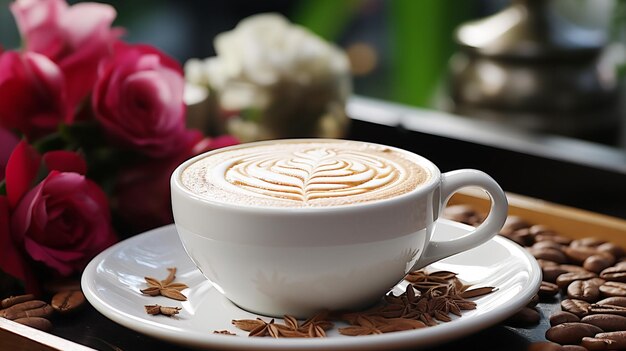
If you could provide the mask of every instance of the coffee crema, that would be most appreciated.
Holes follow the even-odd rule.
[[[251,206],[274,207],[318,207],[346,205],[390,198],[409,192],[427,181],[431,175],[411,153],[379,145],[353,141],[321,139],[306,141],[280,140],[268,143],[254,143],[216,152],[199,159],[184,169],[181,176],[182,184],[193,193],[214,201]]]

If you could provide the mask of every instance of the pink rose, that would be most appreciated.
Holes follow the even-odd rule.
[[[214,138],[203,138],[199,132],[190,132],[184,150],[178,154],[164,159],[152,160],[123,171],[118,177],[116,186],[114,191],[116,200],[116,211],[123,220],[130,226],[132,231],[139,232],[168,224],[173,222],[169,182],[171,174],[178,165],[187,159],[200,153],[222,147],[238,144],[238,140],[230,136],[225,136]]]
[[[112,228],[106,195],[96,184],[85,177],[86,164],[77,154],[66,151],[56,151],[47,153],[40,157],[33,148],[22,141],[15,149],[8,162],[6,184],[8,202],[12,210],[10,228],[10,233],[13,243],[35,261],[42,263],[64,277],[81,271],[91,258],[115,242],[116,238]],[[43,166],[50,171],[46,177],[32,189],[27,186],[33,182],[42,160]]]
[[[110,29],[111,24],[116,16],[116,11],[112,6],[104,4],[86,2],[70,6],[63,0],[18,0],[11,4],[11,10],[16,20],[20,32],[25,43],[25,50],[43,54],[59,65],[66,77],[68,85],[68,96],[70,103],[74,106],[90,92],[97,75],[97,68],[100,60],[110,55],[112,44],[119,35],[120,31]]]
[[[58,66],[44,56],[33,52],[18,53],[14,51],[7,51],[0,56],[0,126],[5,128],[18,130],[30,138],[35,139],[56,130],[59,123],[70,123],[72,119],[72,112],[67,102],[65,81],[62,73]]]
[[[92,102],[97,119],[102,125],[106,133],[119,144],[153,157],[162,157],[174,155],[184,147],[185,129],[185,106],[183,100],[184,79],[182,69],[178,63],[153,47],[142,45],[132,46],[117,42],[114,55],[111,59],[102,62],[92,98]]]

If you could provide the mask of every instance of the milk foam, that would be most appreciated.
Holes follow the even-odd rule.
[[[312,141],[308,142],[284,140],[218,152],[192,163],[182,173],[182,184],[194,193],[212,200],[251,206],[274,207],[313,207],[334,206],[373,201],[393,197],[411,191],[430,178],[429,172],[407,153],[378,145],[352,141]]]

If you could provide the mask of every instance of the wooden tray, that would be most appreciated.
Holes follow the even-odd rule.
[[[556,204],[507,192],[507,198],[509,202],[509,215],[518,216],[533,224],[542,224],[548,226],[560,234],[571,238],[594,237],[610,241],[626,249],[626,221],[621,219],[566,206]],[[480,212],[487,213],[490,205],[489,198],[483,190],[470,188],[455,194],[449,201],[448,205],[467,204]]]

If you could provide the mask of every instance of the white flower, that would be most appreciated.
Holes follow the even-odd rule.
[[[217,56],[202,60],[189,60],[185,66],[187,79],[191,82],[207,85],[219,95],[220,104],[223,109],[236,111],[253,109],[260,111],[261,118],[257,123],[266,124],[265,129],[271,130],[280,136],[290,136],[276,131],[281,128],[276,121],[298,123],[304,118],[314,118],[306,114],[318,114],[315,118],[321,118],[328,106],[344,106],[351,91],[351,82],[349,62],[344,52],[334,45],[325,41],[305,28],[291,23],[280,14],[259,14],[244,19],[233,30],[219,34],[214,41]],[[307,99],[306,103],[299,103],[298,99]],[[291,114],[288,119],[284,114]]]

